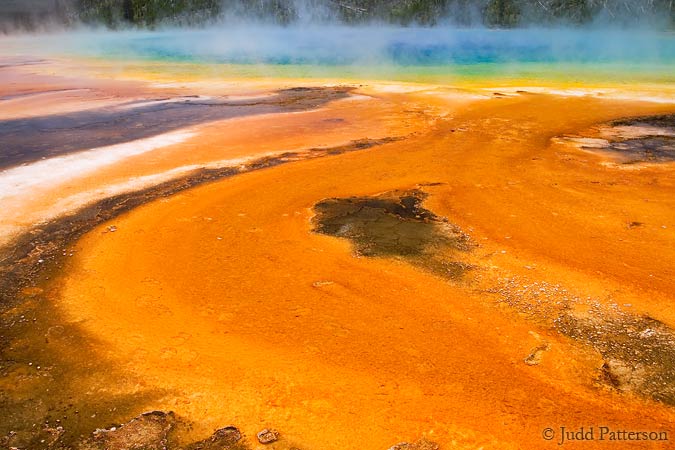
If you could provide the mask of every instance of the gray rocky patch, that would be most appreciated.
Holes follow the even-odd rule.
[[[77,450],[168,450],[168,438],[170,432],[176,424],[176,418],[172,412],[152,411],[140,415],[122,426],[96,430],[91,437],[77,446]]]
[[[257,437],[258,441],[262,444],[269,444],[274,442],[279,439],[279,432],[273,429],[264,429],[257,433]]]
[[[533,348],[528,356],[524,360],[525,363],[532,366],[537,365],[541,362],[543,355],[550,347],[548,343],[543,343]]]
[[[413,443],[401,442],[389,448],[388,450],[439,450],[440,446],[436,443],[423,438]]]
[[[658,320],[649,317],[636,315],[621,311],[612,311],[597,305],[581,318],[569,311],[555,319],[555,327],[564,334],[591,346],[600,353],[605,361],[602,368],[602,373],[606,382],[620,391],[637,393],[671,405],[675,405],[675,333],[673,329]]]
[[[664,115],[632,118],[617,120],[600,127],[600,138],[593,138],[577,136],[566,136],[556,140],[571,143],[586,151],[603,155],[618,164],[655,163],[662,163],[675,161],[675,114]]]
[[[228,426],[218,430],[210,437],[204,440],[192,444],[186,447],[185,450],[233,450],[246,447],[236,444],[241,440],[242,436],[240,431],[236,427]]]
[[[498,302],[507,304],[519,312],[547,327],[551,327],[563,335],[589,346],[599,353],[604,361],[600,374],[601,381],[622,392],[632,392],[671,405],[675,405],[675,330],[664,323],[650,317],[624,311],[617,306],[613,306],[592,298],[581,298],[561,286],[543,282],[530,282],[519,277],[500,279],[500,287],[484,291],[496,294]],[[536,362],[536,347],[525,362]]]
[[[121,425],[97,429],[87,436],[82,436],[74,442],[63,441],[65,430],[62,426],[53,427],[46,427],[39,433],[22,436],[23,432],[12,432],[0,439],[0,447],[9,449],[14,448],[24,450],[161,450],[248,450],[247,446],[242,440],[242,434],[237,428],[230,426],[219,429],[206,439],[186,445],[180,444],[178,437],[180,427],[189,425],[177,418],[173,412],[157,411],[150,411],[142,414]]]

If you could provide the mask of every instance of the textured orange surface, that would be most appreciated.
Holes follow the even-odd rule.
[[[618,117],[673,111],[669,105],[533,95],[477,100],[462,97],[372,93],[370,101],[335,102],[320,112],[242,119],[241,127],[225,122],[202,127],[197,141],[185,143],[199,156],[221,151],[225,139],[240,154],[310,147],[358,138],[407,135],[405,140],[349,154],[292,163],[232,177],[145,205],[84,236],[64,277],[58,308],[97,340],[95,345],[142,386],[115,379],[118,392],[160,390],[159,399],[138,409],[171,409],[195,422],[194,434],[204,437],[221,425],[236,424],[250,437],[267,425],[278,429],[290,441],[309,449],[383,449],[397,442],[427,436],[445,448],[538,449],[558,447],[540,438],[543,428],[602,426],[631,430],[675,430],[675,413],[668,407],[602,387],[597,381],[601,359],[595,352],[506,307],[500,307],[483,290],[505,276],[559,284],[572,292],[644,313],[675,327],[675,209],[673,165],[624,170],[600,165],[600,158],[550,142],[550,138]],[[466,258],[478,267],[458,283],[445,280],[395,260],[356,258],[347,241],[311,233],[312,206],[323,198],[373,194],[418,186],[430,195],[424,206],[463,228],[479,246]],[[524,359],[543,339],[551,344],[538,366],[526,366]],[[157,166],[166,167],[186,156],[179,147],[157,155]],[[661,448],[656,444],[613,444],[612,448]],[[587,442],[564,447],[597,448],[607,443]],[[633,230],[626,225],[634,220],[645,224]],[[115,233],[104,232],[109,224],[118,227]],[[323,118],[342,118],[344,122],[319,121]]]

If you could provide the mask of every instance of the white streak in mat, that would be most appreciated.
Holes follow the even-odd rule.
[[[101,199],[144,189],[175,179],[201,169],[216,169],[228,167],[239,169],[243,168],[246,164],[259,158],[270,157],[284,153],[284,151],[259,154],[254,156],[214,161],[204,164],[197,164],[181,166],[162,172],[148,175],[133,177],[123,182],[104,185],[57,199],[47,208],[34,209],[25,207],[24,202],[28,197],[30,201],[30,192],[23,196],[15,196],[12,200],[3,202],[3,215],[0,219],[0,247],[9,243],[11,239],[27,228],[56,218],[79,209]]]
[[[182,143],[195,135],[193,131],[181,130],[130,142],[102,147],[47,159],[21,166],[10,168],[0,172],[0,201],[28,193],[32,187],[47,187],[61,183],[75,177],[89,174],[102,167],[117,163],[127,158],[149,152],[158,148]]]
[[[125,110],[135,109],[144,107],[149,106],[153,106],[166,104],[179,103],[188,104],[214,100],[212,96],[193,96],[191,97],[178,97],[166,99],[162,99],[142,101],[132,102],[124,104],[119,106],[118,109]]]
[[[134,177],[130,178],[126,181],[120,183],[105,185],[101,187],[69,196],[60,200],[49,210],[43,212],[42,220],[48,220],[57,217],[64,211],[74,211],[91,203],[98,200],[145,189],[176,179],[201,169],[217,169],[229,167],[236,168],[240,168],[246,163],[258,159],[260,156],[255,157],[231,159],[218,161],[207,164],[198,164],[181,166],[159,173]]]
[[[406,93],[419,92],[424,91],[429,89],[429,86],[398,84],[381,83],[373,85],[373,90],[384,93]]]
[[[101,187],[69,196],[60,200],[49,210],[43,212],[42,220],[48,220],[57,217],[65,211],[74,211],[97,200],[141,190],[173,180],[202,169],[216,169],[231,168],[240,170],[244,168],[246,164],[266,157],[273,157],[285,153],[283,151],[258,154],[254,156],[213,161],[205,164],[196,164],[181,166],[158,173],[134,177],[120,183],[105,185]]]
[[[610,88],[590,88],[568,89],[559,89],[548,87],[519,86],[521,87],[500,87],[481,88],[485,91],[499,92],[505,94],[533,93],[553,95],[565,97],[586,97],[612,100],[631,101],[671,104],[675,103],[675,93],[671,90],[659,90],[659,92],[649,91],[627,91]]]

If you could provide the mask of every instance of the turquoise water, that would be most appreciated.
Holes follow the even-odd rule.
[[[571,83],[600,82],[624,83],[643,82],[665,84],[675,83],[675,34],[644,31],[547,29],[502,30],[441,28],[315,27],[304,28],[256,27],[228,28],[224,27],[202,30],[168,30],[153,32],[116,32],[82,33],[68,36],[52,44],[67,53],[104,58],[114,61],[138,61],[195,64],[207,67],[219,76],[274,77],[333,77],[361,79],[384,79],[414,81],[449,81],[465,79],[547,79]]]

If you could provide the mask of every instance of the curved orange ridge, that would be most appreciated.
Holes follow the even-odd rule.
[[[334,103],[322,112],[351,124],[349,139],[405,134],[406,139],[366,150],[295,163],[238,175],[145,205],[85,235],[62,278],[58,308],[97,340],[93,344],[142,387],[126,380],[110,380],[114,391],[162,390],[163,396],[138,409],[170,409],[194,422],[194,436],[207,437],[215,428],[234,423],[249,436],[269,425],[306,449],[384,449],[399,441],[427,436],[445,448],[536,449],[557,446],[541,438],[544,427],[608,426],[618,429],[675,431],[675,412],[665,406],[604,388],[596,382],[602,359],[593,351],[493,302],[479,287],[507,276],[559,284],[581,296],[591,296],[674,325],[675,206],[672,164],[627,171],[601,165],[598,157],[550,142],[551,138],[621,116],[672,112],[672,105],[530,94],[485,100],[417,93],[367,92],[390,117],[385,130],[371,121],[373,102]],[[348,242],[311,232],[312,206],[323,198],[367,195],[419,186],[430,195],[424,206],[461,227],[479,247],[468,257],[480,267],[460,282],[450,282],[396,260],[354,257]],[[205,154],[221,151],[218,138],[226,130],[236,134],[252,155],[279,140],[292,149],[316,145],[317,122],[314,114],[255,119],[257,128],[232,130],[227,121],[201,128],[199,138],[177,146],[162,163],[181,158],[181,147]],[[551,344],[538,366],[527,366],[522,360],[544,339]],[[597,448],[602,442],[569,443],[570,448]],[[655,448],[646,443],[633,443],[630,448]],[[640,221],[646,225],[630,230],[630,221]]]

